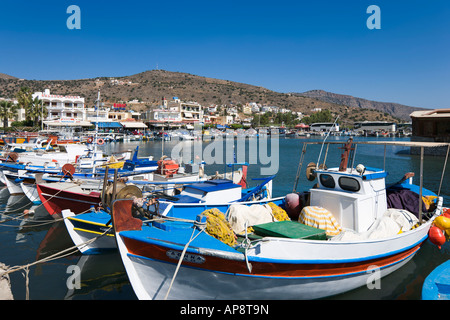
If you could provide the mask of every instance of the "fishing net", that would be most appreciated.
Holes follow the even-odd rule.
[[[289,221],[290,219],[288,215],[285,210],[275,204],[275,203],[272,202],[268,203],[268,204],[272,210],[272,214],[277,221]]]
[[[236,236],[227,220],[225,218],[224,214],[216,208],[212,208],[214,209],[209,209],[202,212],[202,215],[207,217],[207,222],[205,231],[212,236],[230,246],[236,246]]]

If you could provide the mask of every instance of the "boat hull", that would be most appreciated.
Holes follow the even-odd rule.
[[[55,187],[51,187],[48,185],[38,184],[37,189],[40,199],[50,215],[54,218],[62,218],[61,212],[65,209],[69,209],[76,214],[87,212],[91,207],[98,208],[101,202],[101,194],[98,192],[85,192],[76,186],[70,187],[73,185],[69,184],[64,187],[58,188],[55,183]]]
[[[450,259],[440,265],[431,272],[426,278],[423,284],[422,291],[422,300],[450,300],[450,263]]]
[[[6,178],[6,185],[11,196],[12,195],[20,195],[24,194],[24,193],[20,185],[20,183],[16,182],[12,179],[8,178]]]
[[[373,282],[397,270],[409,261],[419,249],[420,245],[392,256],[351,264],[341,263],[303,264],[263,263],[251,262],[253,272],[249,272],[244,260],[237,261],[191,253],[187,253],[180,269],[171,287],[171,281],[175,274],[181,250],[175,250],[165,247],[159,247],[147,248],[144,253],[130,243],[130,239],[119,237],[118,244],[130,281],[136,294],[139,299],[164,299],[170,287],[168,299],[225,299],[229,300],[244,299],[315,299],[327,297],[345,292],[366,285],[373,285]]]
[[[195,236],[190,222],[183,225],[178,222],[146,225],[136,219],[125,218],[128,224],[122,232],[120,225],[120,213],[127,205],[120,206],[116,201],[113,212],[116,235],[117,246],[132,286],[139,299],[164,299],[170,286],[169,299],[318,299],[342,293],[366,285],[371,285],[371,281],[376,281],[401,267],[413,257],[427,238],[428,231],[432,223],[433,218],[417,228],[389,238],[354,241],[344,241],[316,240],[269,237],[254,241],[246,250],[231,247],[208,235],[197,230]],[[184,249],[185,255],[172,286],[170,284]],[[194,240],[185,247],[192,235]]]
[[[69,210],[63,210],[62,215],[67,230],[72,240],[82,254],[100,254],[106,252],[106,251],[117,250],[116,243],[112,229],[112,226],[110,216],[99,214],[93,211],[88,214],[95,216],[92,220],[95,220],[96,222],[85,220],[81,220],[76,217],[74,213]]]
[[[42,203],[39,197],[39,195],[35,184],[31,184],[22,182],[21,181],[20,186],[23,192],[32,203],[36,205]]]

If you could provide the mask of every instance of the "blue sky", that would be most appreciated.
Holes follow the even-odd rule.
[[[280,92],[299,92],[318,89],[375,100],[429,108],[450,108],[449,92],[450,86],[450,0],[415,0],[293,1],[234,1],[177,1],[103,1],[61,0],[43,1],[1,0],[0,5],[0,72],[22,78],[44,80],[89,78],[101,76],[124,76],[158,68],[257,85]],[[375,4],[381,9],[381,30],[369,30],[366,25],[368,6]],[[81,30],[69,30],[65,24],[70,15],[66,11],[69,5],[78,5],[81,10]]]

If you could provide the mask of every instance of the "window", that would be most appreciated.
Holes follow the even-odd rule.
[[[349,191],[356,192],[360,190],[360,185],[358,181],[356,179],[348,177],[340,177],[339,180],[339,186],[344,190]]]
[[[335,186],[335,182],[332,176],[328,174],[321,174],[320,177],[320,181],[323,186],[327,188],[334,188]]]

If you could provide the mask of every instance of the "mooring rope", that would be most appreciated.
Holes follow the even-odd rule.
[[[196,239],[206,228],[206,222],[204,223],[200,223],[202,222],[195,221],[192,234],[191,235],[190,239],[186,244],[182,252],[175,271],[170,284],[167,292],[163,300],[167,300],[169,294],[182,262],[187,249],[192,241]],[[194,234],[197,228],[197,226],[199,227],[200,231],[194,237]]]
[[[24,275],[26,282],[26,300],[29,300],[29,268],[32,266],[43,263],[62,258],[69,256],[75,253],[82,247],[88,245],[92,243],[109,232],[113,228],[111,227],[105,231],[101,234],[78,245],[75,245],[40,260],[21,266],[16,266],[6,269],[3,273],[0,269],[0,277],[11,274],[11,273],[19,271],[24,270]]]

